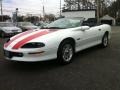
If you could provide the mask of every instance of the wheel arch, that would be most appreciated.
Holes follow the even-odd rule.
[[[108,37],[110,40],[111,36],[109,31],[106,31],[103,36],[106,35],[108,35]]]
[[[109,35],[109,31],[106,31],[104,35],[106,34]]]
[[[63,65],[64,65],[68,64],[72,62],[72,58],[69,62],[63,60],[63,57],[61,56],[62,52],[61,54],[62,44],[63,46],[66,42],[67,44],[67,41],[72,43],[74,51],[73,52],[73,56],[74,54],[75,48],[75,44],[76,44],[74,39],[70,37],[63,39],[60,43],[58,47],[57,53],[57,57],[58,63],[59,63]]]
[[[76,43],[75,39],[71,37],[69,37],[64,39],[60,42],[60,43],[58,47],[57,54],[58,52],[60,47],[63,42],[67,41],[71,41],[74,46],[74,50],[75,52],[75,47]]]

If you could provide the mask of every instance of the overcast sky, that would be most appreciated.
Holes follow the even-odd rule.
[[[6,14],[12,14],[13,11],[15,11],[15,8],[19,8],[19,12],[23,14],[28,14],[26,13],[31,14],[42,14],[42,10],[43,8],[42,7],[44,3],[45,8],[45,12],[48,13],[58,14],[59,12],[60,4],[60,0],[3,0],[3,13]],[[63,5],[64,1],[64,0],[61,0]]]

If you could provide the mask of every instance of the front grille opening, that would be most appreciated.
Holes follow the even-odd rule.
[[[23,53],[16,52],[4,51],[4,55],[9,58],[16,57],[23,57]]]

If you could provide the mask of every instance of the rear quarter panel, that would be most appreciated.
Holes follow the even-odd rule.
[[[102,24],[104,25],[100,25],[101,30],[102,29],[101,33],[102,37],[105,33],[105,32],[109,32],[109,40],[111,37],[111,26],[107,24]]]

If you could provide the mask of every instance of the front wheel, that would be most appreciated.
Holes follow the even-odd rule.
[[[74,53],[74,44],[69,41],[64,41],[60,46],[58,52],[58,59],[61,64],[67,64],[71,63]]]
[[[102,42],[101,46],[102,44],[102,47],[107,47],[109,43],[108,34],[105,34],[103,37]]]

